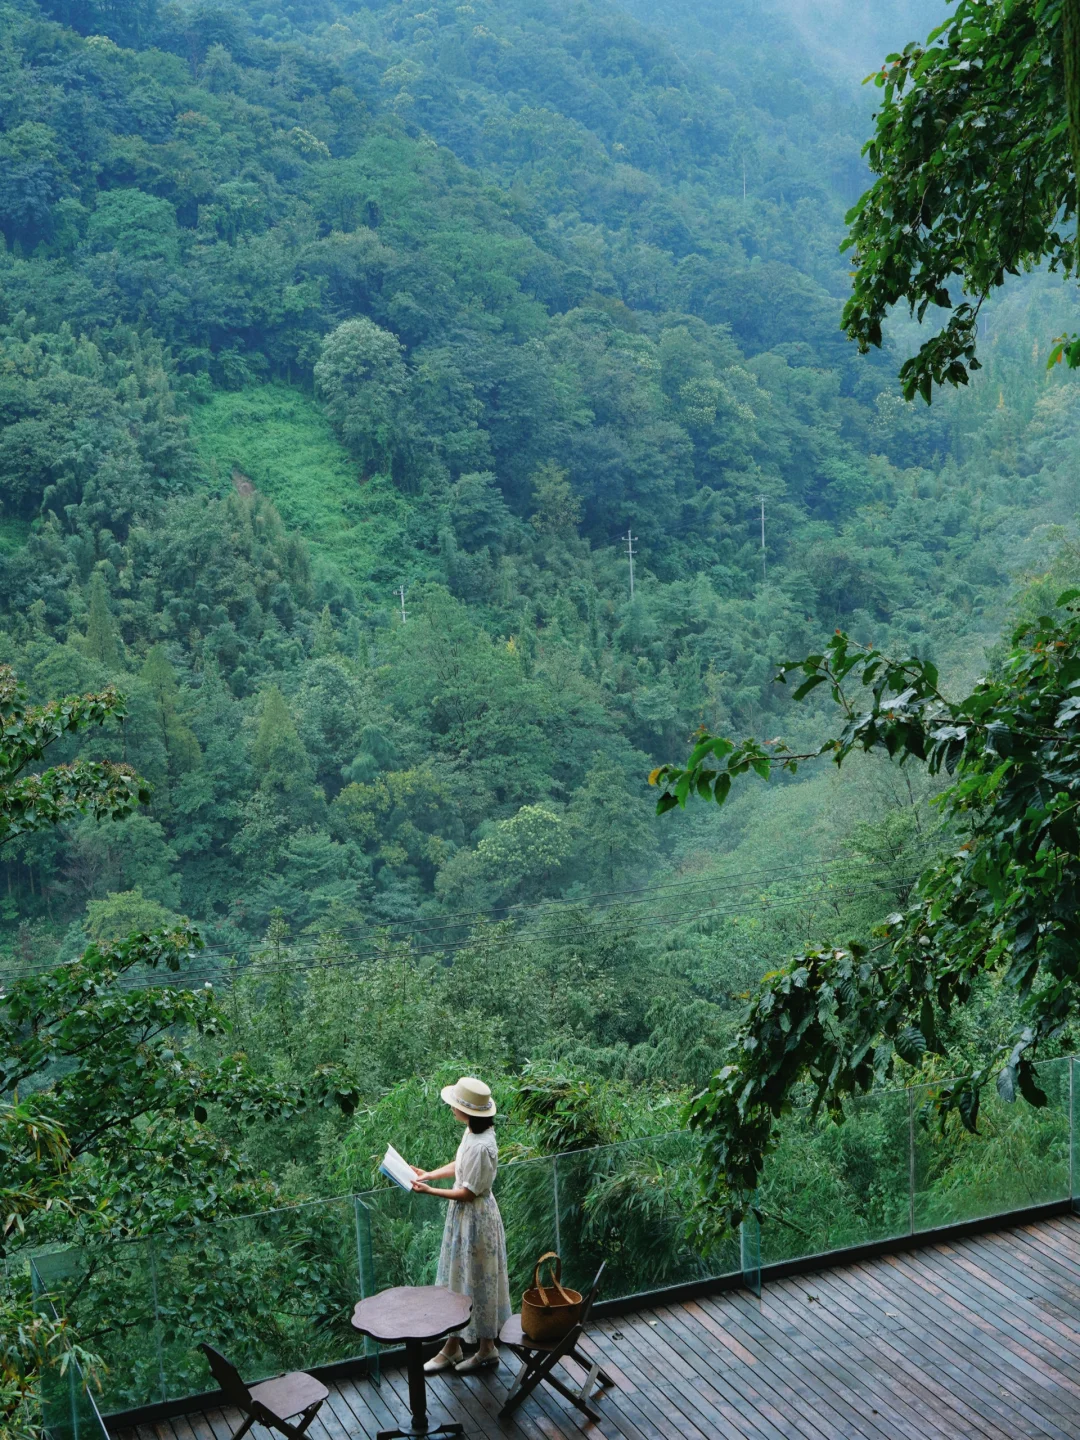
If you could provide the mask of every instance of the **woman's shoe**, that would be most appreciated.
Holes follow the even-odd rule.
[[[500,1362],[499,1352],[495,1352],[481,1357],[479,1354],[475,1354],[457,1363],[454,1368],[457,1374],[465,1374],[474,1373],[483,1369],[496,1368]]]
[[[456,1368],[459,1363],[463,1363],[458,1356],[450,1356],[441,1351],[425,1363],[423,1368],[425,1374],[435,1374]]]

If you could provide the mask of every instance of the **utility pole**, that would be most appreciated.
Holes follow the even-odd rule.
[[[633,536],[629,527],[626,538],[628,550],[630,593],[630,598],[633,599],[634,595],[634,572],[633,561],[635,553],[633,546],[634,541],[638,538]]]
[[[404,625],[406,620],[405,597],[405,588],[402,583],[397,592],[400,598],[400,608],[402,625]]]
[[[762,565],[763,573],[763,582],[767,580],[766,565],[765,517],[765,496],[759,496],[760,504],[761,550]]]

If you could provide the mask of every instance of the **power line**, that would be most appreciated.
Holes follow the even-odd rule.
[[[288,958],[274,959],[266,948],[245,964],[238,965],[236,977],[285,975],[316,968],[327,970],[360,967],[379,957],[379,948],[339,958],[318,951],[327,938],[303,937],[304,943],[285,942]],[[722,904],[693,911],[642,917],[625,924],[633,933],[668,925],[677,929],[706,918],[726,918],[746,914],[746,907]],[[186,988],[223,979],[220,967],[206,962],[235,960],[233,953],[210,948],[193,954],[194,965],[180,976],[176,971],[161,975],[159,980],[167,984],[174,979]],[[447,958],[477,945],[477,940],[471,936],[457,941],[411,948],[408,958],[413,960],[436,956]],[[786,911],[813,900],[827,897],[830,892],[823,887],[810,892],[762,899],[759,904],[765,911]],[[879,880],[862,885],[845,887],[844,898],[848,900],[886,892],[888,887]],[[501,953],[520,945],[525,937],[519,932],[486,940],[486,945],[496,953]],[[581,931],[576,927],[543,932],[542,938],[550,944],[574,939]],[[913,883],[913,876],[901,883]]]
[[[541,910],[590,907],[601,908],[596,902],[607,900],[614,904],[623,897],[648,896],[674,891],[693,891],[709,889],[721,891],[750,891],[759,884],[792,878],[811,878],[834,867],[852,864],[850,857],[838,856],[807,868],[801,865],[771,866],[756,870],[744,870],[739,875],[715,878],[699,874],[683,879],[654,884],[585,892],[577,896],[549,897],[537,902],[535,908]],[[522,901],[511,904],[448,913],[434,925],[418,927],[414,921],[381,921],[371,925],[357,924],[335,927],[335,932],[368,934],[373,930],[384,931],[407,928],[413,933],[426,933],[442,929],[460,928],[471,921],[501,915],[521,914],[524,908]],[[50,969],[51,963],[39,968]]]
[[[795,879],[820,878],[834,868],[851,864],[849,857],[839,856],[807,868],[799,864],[742,871],[738,876],[715,878],[699,875],[664,883],[587,892],[577,896],[545,898],[529,908],[521,903],[449,913],[428,926],[412,921],[384,921],[371,924],[353,923],[337,926],[327,933],[367,937],[377,934],[386,936],[390,943],[400,943],[421,935],[434,935],[467,928],[482,920],[501,923],[496,917],[507,919],[531,917],[535,919],[560,910],[608,910],[619,904],[640,905],[657,895],[664,896],[674,893],[675,898],[688,898],[700,893],[749,893],[764,885]],[[22,973],[44,973],[56,967],[54,962],[43,962],[27,969]],[[290,943],[319,938],[311,932],[302,931]],[[200,953],[234,954],[212,945]],[[264,947],[265,941],[252,942],[252,951]]]
[[[751,895],[765,885],[800,879],[828,881],[830,869],[852,863],[845,856],[810,867],[772,867],[720,881],[701,878],[619,890],[591,892],[583,896],[546,900],[530,912],[519,905],[462,912],[425,927],[402,921],[381,925],[348,925],[335,927],[320,936],[307,931],[283,943],[292,951],[322,945],[336,937],[346,940],[350,936],[384,940],[386,945],[407,944],[421,936],[437,937],[412,951],[416,955],[452,952],[476,943],[472,935],[459,939],[436,938],[501,914],[510,919],[520,917],[542,924],[544,920],[567,910],[605,913],[620,906],[642,907],[658,895],[682,906],[702,895]],[[711,913],[740,914],[745,906],[732,908],[710,907],[687,915],[682,908],[673,914],[663,913],[642,925],[678,923]],[[201,962],[210,959],[235,959],[235,951],[211,944],[193,955]],[[770,896],[758,902],[772,907],[789,898],[797,903],[827,891],[825,886],[793,897]],[[879,880],[846,889],[849,894],[869,893],[889,888]],[[53,961],[22,969],[21,976],[45,973],[57,967]],[[248,966],[262,963],[249,957],[266,953],[266,941],[260,942],[249,951]],[[380,954],[378,946],[369,944],[356,960],[357,964]],[[519,943],[521,930],[506,938],[509,945]],[[916,877],[905,877],[896,883],[911,884]],[[608,900],[607,905],[590,904],[598,900]],[[560,933],[576,933],[576,927]],[[394,930],[407,932],[395,936]]]
[[[271,978],[314,969],[329,970],[360,968],[378,957],[377,951],[335,959],[313,955],[310,951],[297,957],[294,952],[287,960],[266,963],[262,960],[254,960],[238,970],[237,979],[250,976]],[[742,907],[716,906],[685,914],[643,917],[625,927],[634,933],[665,927],[677,928],[709,918],[723,919],[746,914]],[[437,956],[448,959],[462,952],[476,947],[476,940],[471,938],[440,947],[433,946],[410,950],[408,959],[414,961]],[[799,895],[771,901],[764,909],[778,911],[791,910],[818,896],[819,892],[813,896]],[[521,944],[524,938],[520,933],[488,942],[488,948],[497,955],[503,954]],[[213,982],[216,972],[205,967],[184,977],[188,986]],[[577,933],[566,930],[542,936],[547,942],[556,944],[570,942]],[[883,887],[876,885],[851,891],[844,898],[851,899],[884,893]]]
[[[533,908],[539,913],[560,909],[606,909],[620,903],[641,904],[654,895],[675,892],[727,891],[746,892],[757,888],[753,881],[764,883],[785,879],[813,877],[830,868],[851,863],[844,856],[808,869],[793,866],[746,872],[740,877],[719,880],[700,877],[652,885],[586,893],[576,897],[552,897],[539,902]],[[461,928],[470,922],[502,915],[511,918],[526,911],[521,901],[511,905],[452,913],[432,925],[418,926],[414,921],[393,921],[372,925],[352,924],[334,928],[342,933],[368,934],[373,930],[405,930],[414,935]],[[596,903],[607,900],[607,905]]]

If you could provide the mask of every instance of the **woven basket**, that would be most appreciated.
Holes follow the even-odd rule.
[[[534,1270],[533,1287],[524,1291],[521,1312],[522,1332],[532,1340],[548,1343],[560,1340],[579,1322],[583,1306],[582,1296],[577,1291],[563,1287],[561,1283],[561,1261],[556,1252],[546,1252],[537,1262]],[[541,1285],[540,1272],[545,1262],[550,1262],[550,1286],[546,1289]]]

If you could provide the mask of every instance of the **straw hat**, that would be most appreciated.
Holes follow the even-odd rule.
[[[496,1115],[496,1106],[490,1088],[483,1082],[475,1078],[463,1077],[454,1085],[448,1085],[441,1090],[441,1097],[444,1102],[470,1116],[485,1117]]]

